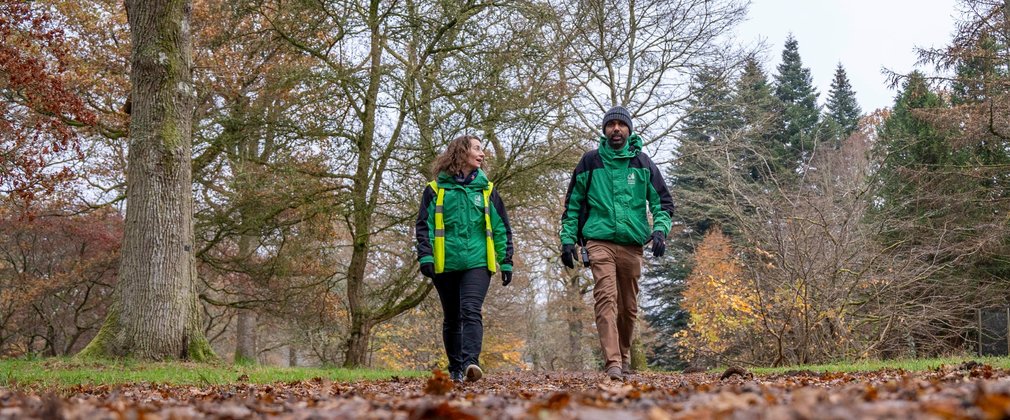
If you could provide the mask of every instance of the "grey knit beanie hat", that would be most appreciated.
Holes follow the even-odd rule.
[[[608,122],[612,120],[617,120],[621,121],[627,125],[629,129],[629,132],[633,132],[633,126],[630,114],[623,106],[618,105],[613,107],[605,113],[603,120],[602,127],[604,130]]]

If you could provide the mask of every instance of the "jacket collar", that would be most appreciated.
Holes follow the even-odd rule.
[[[445,172],[440,172],[436,180],[439,186],[443,188],[468,188],[483,189],[487,187],[489,181],[486,175],[482,169],[478,168],[476,176],[471,182],[465,185],[462,185],[457,182],[454,175],[449,174]]]
[[[642,147],[642,141],[637,133],[631,133],[624,145],[621,149],[614,149],[610,147],[608,140],[605,136],[601,136],[598,148],[600,153],[604,160],[625,159],[629,159],[638,155]]]

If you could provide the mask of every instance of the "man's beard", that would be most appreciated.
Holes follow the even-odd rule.
[[[614,135],[608,136],[608,143],[612,148],[617,149],[623,147],[627,140],[626,136],[621,135],[617,134],[619,135]]]

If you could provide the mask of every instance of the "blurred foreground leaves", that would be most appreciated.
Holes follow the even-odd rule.
[[[976,363],[967,363],[956,366],[940,366],[923,373],[892,369],[858,373],[821,373],[805,370],[765,376],[733,375],[721,380],[718,372],[689,374],[641,373],[631,375],[627,382],[608,382],[600,372],[492,372],[476,383],[451,383],[443,372],[436,372],[432,377],[343,383],[317,378],[306,381],[260,385],[242,383],[203,387],[141,383],[127,386],[85,385],[57,390],[43,390],[16,384],[0,388],[0,418],[293,418],[436,418],[459,419],[482,418],[638,418],[661,419],[690,418],[947,418],[989,419],[1010,417],[1010,371]]]

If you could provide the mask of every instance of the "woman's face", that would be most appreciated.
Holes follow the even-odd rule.
[[[484,153],[480,141],[475,138],[470,138],[470,146],[467,153],[465,161],[465,171],[464,175],[466,175],[478,168],[479,168],[484,158]]]

